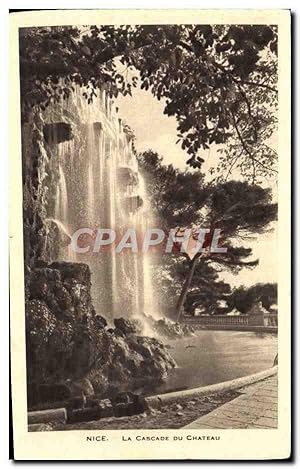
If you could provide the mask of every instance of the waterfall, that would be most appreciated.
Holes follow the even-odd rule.
[[[55,211],[55,219],[60,220],[66,221],[68,217],[68,196],[66,182],[64,172],[61,165],[59,165],[59,182],[57,188],[57,195]]]
[[[97,228],[112,228],[121,236],[129,227],[143,234],[146,228],[151,226],[151,210],[143,179],[138,169],[138,164],[129,138],[109,99],[104,92],[100,92],[90,105],[82,94],[82,90],[77,88],[68,100],[63,100],[58,104],[51,105],[45,112],[45,123],[70,122],[75,137],[68,141],[52,144],[52,158],[53,170],[58,178],[53,212],[47,215],[62,225],[67,233],[72,233],[81,228],[90,228],[96,231]],[[76,254],[68,247],[61,250],[60,259],[87,263],[90,267],[92,275],[92,291],[93,301],[97,312],[111,318],[120,316],[137,317],[143,313],[157,316],[152,284],[151,258],[149,254],[126,252],[116,253],[114,249],[107,252],[93,253],[91,248],[88,254]]]

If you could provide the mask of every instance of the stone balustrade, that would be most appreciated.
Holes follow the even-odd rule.
[[[265,329],[269,328],[273,330],[277,330],[278,324],[277,313],[262,313],[256,314],[243,314],[238,316],[222,315],[210,315],[188,316],[183,316],[183,322],[191,325],[196,328],[211,329],[234,329],[238,330],[247,329]]]

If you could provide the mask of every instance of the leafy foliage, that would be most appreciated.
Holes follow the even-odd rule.
[[[262,306],[268,310],[270,310],[272,305],[277,302],[277,284],[267,283],[265,284],[258,284],[254,285],[248,289],[242,286],[234,290],[230,296],[227,301],[228,305],[231,310],[235,308],[242,313],[247,313],[255,303],[262,302]]]
[[[156,152],[149,150],[138,155],[140,168],[145,177],[151,199],[151,204],[155,210],[160,223],[167,229],[178,227],[191,227],[201,224],[203,228],[208,227],[212,230],[216,228],[221,229],[226,238],[246,235],[252,233],[261,233],[269,223],[277,217],[277,204],[272,203],[272,197],[271,190],[256,185],[234,180],[215,184],[205,183],[203,174],[199,171],[192,172],[186,171],[182,172],[176,169],[171,165],[164,165],[163,160]],[[229,251],[233,254],[238,253],[230,247]],[[246,251],[240,250],[239,254],[244,256]]]
[[[149,194],[151,198],[151,205],[155,212],[161,226],[167,230],[181,226],[182,227],[189,225],[199,224],[202,219],[202,216],[199,210],[204,205],[209,193],[209,187],[204,184],[204,175],[198,171],[194,172],[186,171],[182,172],[170,165],[167,166],[162,163],[162,159],[155,151],[149,150],[138,155],[138,159],[141,171],[145,177]]]
[[[277,96],[277,32],[275,26],[249,25],[142,25],[105,26],[22,28],[20,32],[20,57],[21,87],[25,111],[27,107],[38,105],[44,107],[54,100],[67,99],[75,85],[82,87],[84,95],[90,103],[101,88],[112,98],[132,93],[132,88],[140,85],[142,89],[150,90],[155,97],[165,103],[164,114],[176,117],[178,124],[178,142],[188,155],[187,163],[192,167],[199,168],[205,160],[207,148],[218,146],[222,152],[218,170],[230,173],[236,166],[243,175],[254,182],[259,177],[275,173],[276,153],[268,141],[276,129],[275,113]]]
[[[277,204],[272,202],[272,195],[270,189],[265,189],[257,185],[239,181],[232,180],[227,182],[218,184],[212,188],[210,203],[210,214],[211,224],[215,227],[221,228],[223,232],[227,237],[232,236],[240,236],[252,233],[262,233],[270,222],[277,218]]]
[[[189,291],[186,298],[185,305],[185,309],[188,314],[193,314],[196,308],[199,308],[205,311],[206,313],[215,314],[219,312],[224,312],[219,305],[219,300],[226,300],[231,293],[231,288],[229,284],[219,279],[219,273],[212,264],[210,264],[203,259],[202,259],[197,263]],[[177,263],[176,268],[173,269],[173,278],[176,283],[177,281],[180,290],[187,274],[188,268],[189,268],[187,259],[181,259],[181,263]]]
[[[216,228],[220,229],[223,236],[222,246],[227,248],[227,253],[208,253],[204,256],[197,255],[197,263],[188,288],[189,292],[185,300],[186,309],[191,312],[199,305],[203,305],[207,311],[218,311],[218,301],[230,293],[230,286],[218,279],[218,273],[227,269],[236,274],[243,268],[253,268],[258,265],[258,260],[251,259],[253,249],[243,246],[249,235],[263,233],[269,223],[277,218],[277,204],[272,203],[271,191],[246,182],[232,181],[215,184],[205,184],[203,176],[200,172],[184,172],[174,169],[172,165],[165,166],[161,157],[150,149],[138,156],[140,168],[144,175],[151,200],[151,204],[156,210],[156,215],[158,220],[166,230],[177,227],[192,227],[197,236],[197,228],[210,228],[211,232]],[[181,290],[190,271],[193,260],[183,254],[177,258],[161,260],[165,272],[161,272],[156,278],[162,281],[165,295],[172,291],[175,295]]]

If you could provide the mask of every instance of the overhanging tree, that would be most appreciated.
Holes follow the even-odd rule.
[[[132,93],[132,87],[140,85],[142,89],[150,90],[157,99],[164,99],[165,113],[169,116],[175,116],[178,123],[178,142],[188,155],[187,163],[193,167],[200,167],[207,155],[206,150],[214,146],[221,148],[219,168],[223,176],[237,168],[242,175],[254,182],[260,177],[276,173],[276,152],[269,142],[276,128],[277,76],[277,31],[275,26],[255,25],[125,25],[121,26],[108,26],[24,28],[20,29],[20,64],[22,101],[24,105],[23,117],[31,106],[45,107],[52,101],[58,101],[69,96],[76,85],[82,87],[84,95],[90,103],[101,88],[105,89],[111,98]]]
[[[276,129],[277,75],[277,27],[256,25],[188,25],[128,26],[109,26],[26,28],[20,29],[20,65],[23,120],[31,107],[43,108],[53,102],[68,98],[76,86],[80,86],[89,103],[100,89],[105,89],[111,98],[132,93],[132,88],[140,84],[143,89],[150,90],[157,99],[164,99],[166,115],[176,117],[178,125],[178,142],[188,154],[187,164],[198,169],[205,159],[209,148],[220,147],[220,163],[218,168],[225,180],[230,177],[235,168],[247,179],[254,183],[261,177],[276,173],[276,153],[270,141]],[[192,223],[195,217],[203,221],[201,209],[205,204],[209,214],[205,218],[209,228],[222,228],[224,237],[239,237],[244,232],[257,232],[276,216],[276,206],[265,200],[266,191],[253,184],[241,186],[236,190],[234,181],[223,184],[219,184],[204,193],[200,190],[189,192],[182,182],[181,199],[190,204],[189,223],[183,223],[187,215],[175,206],[181,201],[170,199],[165,206],[166,213],[173,211],[174,218],[182,227]],[[191,262],[189,272],[178,307],[179,317],[197,262],[196,255]],[[233,259],[211,257],[210,261],[228,266],[233,265]],[[196,187],[199,174],[189,176],[192,188]],[[240,192],[247,197],[239,202]],[[184,176],[175,174],[176,182]],[[233,205],[223,206],[227,199]]]

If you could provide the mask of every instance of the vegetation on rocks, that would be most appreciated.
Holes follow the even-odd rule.
[[[99,396],[111,395],[125,389],[132,389],[143,385],[154,379],[156,382],[165,378],[168,370],[174,367],[175,363],[166,348],[157,339],[140,335],[140,331],[134,322],[121,318],[115,319],[115,328],[110,328],[107,324],[106,319],[95,312],[90,295],[90,272],[87,264],[56,262],[33,270],[30,277],[29,288],[29,295],[26,306],[26,330],[27,352],[28,392],[29,402],[33,403],[42,393],[41,385],[50,385],[48,399],[56,399],[54,388],[58,385],[65,385],[70,391],[70,395],[78,395],[80,389],[87,395],[87,385]]]

